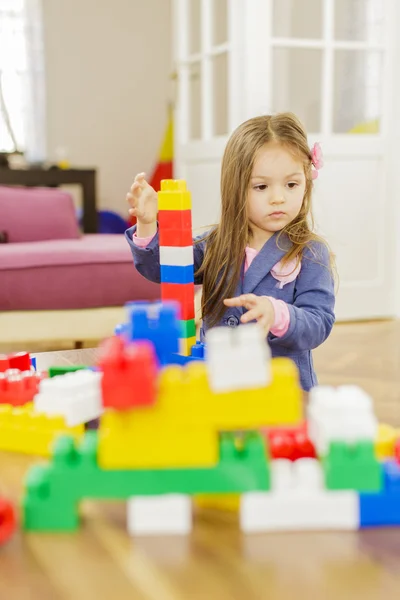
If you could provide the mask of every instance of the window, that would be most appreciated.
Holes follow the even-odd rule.
[[[42,0],[0,0],[0,151],[10,152],[16,149],[26,151],[27,155],[35,159],[45,159],[44,152],[45,125],[44,112],[44,84],[42,23],[40,5]]]

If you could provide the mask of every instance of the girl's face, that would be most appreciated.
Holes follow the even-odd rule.
[[[265,242],[276,232],[281,230],[297,216],[301,208],[306,188],[306,180],[303,163],[280,144],[272,142],[261,148],[256,157],[250,181],[248,196],[248,206],[250,225],[253,236]]]

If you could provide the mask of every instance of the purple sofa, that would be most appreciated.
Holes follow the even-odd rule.
[[[148,282],[134,268],[130,251],[123,235],[105,235],[101,234],[83,235],[79,231],[72,199],[69,194],[56,189],[0,187],[0,234],[9,241],[0,244],[0,311],[10,311],[9,318],[17,311],[72,311],[94,309],[101,307],[122,307],[127,301],[142,300],[157,300],[160,296],[159,286]],[[2,338],[0,326],[0,343]]]

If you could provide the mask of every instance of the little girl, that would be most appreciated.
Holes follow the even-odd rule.
[[[313,183],[322,164],[321,150],[317,144],[310,151],[305,132],[299,120],[291,112],[253,118],[239,126],[230,137],[223,156],[221,171],[221,191],[222,209],[220,223],[194,242],[195,283],[203,285],[201,338],[207,329],[216,325],[233,327],[255,320],[263,327],[273,355],[290,357],[298,365],[302,388],[307,391],[317,383],[310,351],[324,342],[330,333],[334,322],[334,294],[333,261],[325,241],[314,233],[311,206]],[[137,218],[137,225],[125,231],[137,270],[151,281],[160,282],[159,246],[157,228],[157,194],[140,173],[136,178],[127,197],[131,214]]]

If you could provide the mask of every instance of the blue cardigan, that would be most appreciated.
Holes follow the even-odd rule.
[[[260,296],[270,296],[287,302],[290,314],[290,324],[287,332],[280,338],[268,333],[268,340],[273,356],[283,356],[291,358],[299,368],[301,385],[306,392],[318,383],[313,366],[311,350],[322,344],[329,335],[335,320],[334,309],[335,300],[333,279],[329,266],[329,256],[327,248],[322,243],[312,242],[312,250],[308,249],[303,253],[301,270],[294,281],[286,283],[281,290],[278,286],[278,282],[271,274],[271,269],[283,258],[287,250],[282,250],[277,244],[277,232],[264,245],[253,261],[236,288],[235,296],[242,294],[253,293]],[[156,283],[160,283],[159,241],[158,232],[146,248],[137,247],[131,240],[136,229],[135,225],[126,231],[125,235],[131,249],[136,268],[144,277]],[[233,307],[227,309],[218,325],[235,327],[239,325],[241,315],[245,312],[244,308]],[[194,245],[194,270],[198,270],[202,263],[205,243],[200,242]],[[202,323],[201,340],[208,328],[207,322]],[[287,248],[287,243],[281,238],[278,244]],[[203,283],[196,277],[195,284]]]

